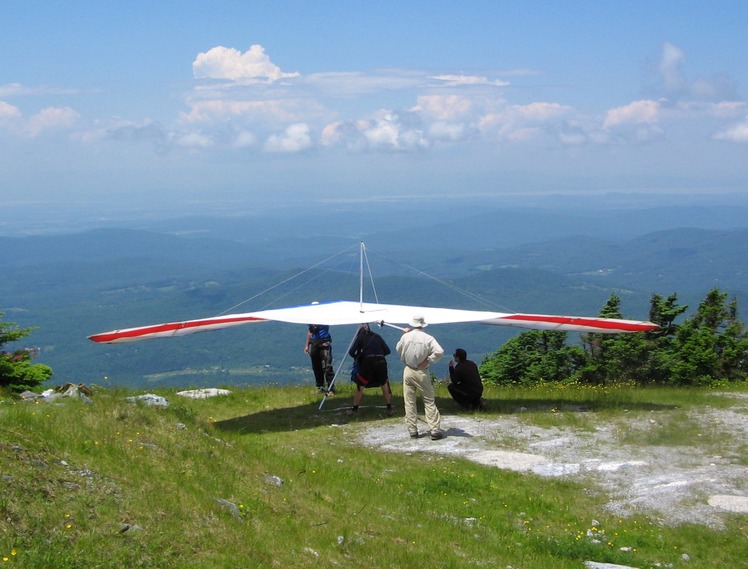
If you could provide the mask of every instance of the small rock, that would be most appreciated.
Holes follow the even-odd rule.
[[[217,498],[216,501],[221,505],[229,509],[231,513],[235,518],[240,519],[241,517],[241,513],[239,507],[235,504],[227,500],[221,498]]]
[[[732,495],[715,495],[709,497],[708,502],[710,506],[737,513],[748,513],[748,496]]]
[[[18,395],[19,398],[25,401],[32,401],[43,397],[42,395],[29,391],[24,391]]]
[[[204,389],[189,390],[177,392],[177,396],[178,395],[189,398],[196,399],[204,399],[219,396],[231,395],[231,391],[223,389],[209,388],[202,388]]]
[[[312,549],[313,548],[306,547],[302,550],[306,553],[316,558],[320,557],[319,556],[319,553]]]
[[[586,569],[638,569],[633,567],[615,564],[605,563],[590,561],[585,561],[584,565]]]
[[[273,475],[269,475],[265,476],[265,482],[266,482],[273,485],[279,486],[283,485],[284,481],[284,480],[277,476]]]
[[[126,400],[135,403],[139,402],[145,405],[150,406],[154,406],[161,407],[165,408],[169,406],[168,401],[163,397],[153,394],[146,394],[137,396],[127,397]]]

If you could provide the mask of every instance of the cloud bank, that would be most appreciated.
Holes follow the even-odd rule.
[[[280,68],[262,46],[254,43],[247,51],[219,45],[197,54],[192,62],[193,83],[181,99],[182,108],[174,108],[173,121],[154,121],[145,117],[90,117],[71,106],[48,106],[28,112],[10,99],[26,100],[41,90],[13,83],[0,87],[0,134],[33,139],[50,132],[67,133],[72,142],[97,145],[106,141],[151,142],[159,153],[188,149],[193,152],[224,149],[286,154],[333,151],[406,153],[466,144],[483,144],[486,148],[539,147],[576,148],[595,146],[649,143],[665,136],[669,129],[695,123],[710,129],[708,138],[725,143],[748,143],[748,108],[737,96],[736,85],[725,76],[688,78],[684,72],[685,52],[674,44],[664,43],[654,72],[659,96],[623,101],[609,109],[583,108],[553,100],[518,100],[515,85],[506,79],[510,76],[516,81],[539,75],[526,72],[506,72],[505,76],[400,69],[302,74]],[[525,85],[523,99],[532,93],[531,86]]]
[[[189,110],[181,114],[182,124],[200,125],[203,130],[241,124],[239,131],[263,143],[254,147],[269,152],[306,152],[312,149],[343,149],[350,152],[410,152],[469,142],[490,145],[552,145],[573,148],[585,145],[638,144],[663,137],[670,125],[708,119],[714,121],[713,139],[742,143],[744,125],[741,121],[746,111],[732,83],[724,77],[688,79],[683,71],[685,54],[678,46],[665,42],[656,69],[659,98],[626,101],[611,109],[596,111],[544,99],[523,103],[511,102],[511,83],[505,78],[476,74],[448,73],[426,73],[416,70],[381,70],[373,72],[333,72],[305,75],[285,71],[273,63],[263,47],[255,44],[246,52],[219,46],[197,56],[192,67],[197,84],[186,101]],[[403,103],[400,107],[377,105],[378,100],[391,99],[393,92]],[[528,76],[524,73],[506,73],[513,76]]]

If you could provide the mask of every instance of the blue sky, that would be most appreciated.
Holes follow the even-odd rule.
[[[507,194],[632,192],[748,192],[748,2],[557,1],[553,2],[455,1],[303,2],[227,1],[131,2],[5,0],[0,41],[0,203],[217,203],[226,201],[355,200],[408,197],[435,201],[457,195],[494,196]]]

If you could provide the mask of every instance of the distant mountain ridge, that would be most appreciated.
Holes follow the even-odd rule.
[[[148,231],[119,229],[96,229],[84,232],[50,236],[10,237],[0,237],[0,249],[5,252],[0,259],[0,266],[31,266],[52,263],[108,261],[125,258],[154,259],[167,259],[173,261],[184,261],[210,267],[221,267],[241,265],[254,260],[247,247],[231,241],[212,238],[189,239],[173,235]]]
[[[712,287],[718,287],[739,292],[748,291],[748,229],[723,231],[687,228],[681,228],[655,232],[622,242],[610,242],[576,235],[553,241],[528,244],[494,251],[462,256],[459,263],[463,268],[481,266],[485,268],[510,266],[522,268],[536,268],[573,276],[580,276],[613,282],[618,286],[652,290],[697,291]]]

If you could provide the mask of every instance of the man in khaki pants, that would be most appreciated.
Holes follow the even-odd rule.
[[[426,420],[430,430],[430,436],[432,440],[439,440],[445,437],[441,429],[441,417],[435,402],[435,394],[429,371],[429,364],[437,361],[444,355],[444,350],[433,337],[423,331],[427,324],[423,316],[415,315],[409,324],[411,328],[405,328],[403,335],[397,344],[396,348],[401,360],[405,365],[403,373],[403,385],[405,420],[411,438],[418,438],[417,417],[417,393],[420,392],[423,400]]]

